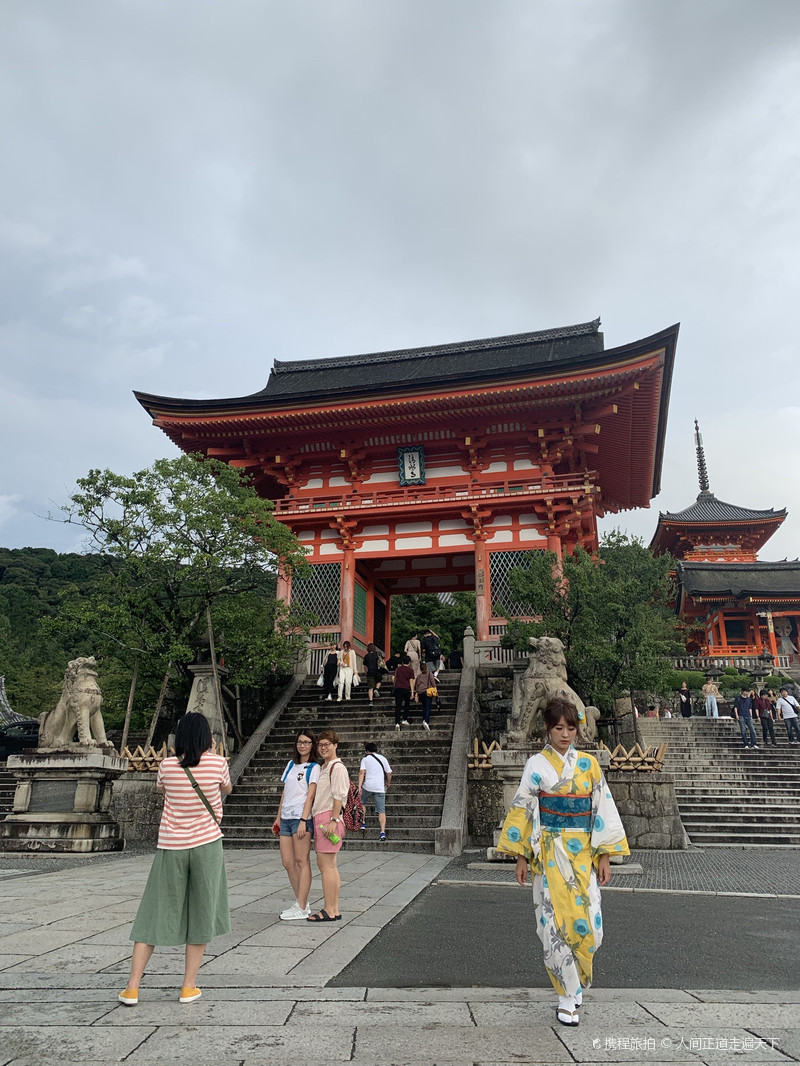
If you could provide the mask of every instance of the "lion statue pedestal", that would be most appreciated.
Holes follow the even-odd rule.
[[[562,642],[555,637],[530,637],[529,665],[524,672],[515,673],[512,712],[508,720],[508,730],[501,740],[501,750],[493,751],[491,757],[493,768],[503,783],[504,805],[506,810],[510,807],[517,790],[525,763],[529,757],[543,746],[546,732],[542,712],[551,698],[563,698],[577,707],[581,723],[577,743],[582,748],[591,750],[603,767],[608,762],[608,752],[597,750],[599,709],[591,706],[587,707],[568,683],[566,661]],[[506,860],[493,846],[487,850],[487,858],[491,861]],[[499,839],[500,828],[495,831],[495,845]]]
[[[0,825],[0,850],[20,852],[87,853],[122,850],[124,844],[119,825],[110,816],[113,781],[128,769],[128,760],[120,757],[106,738],[101,711],[102,696],[98,683],[95,658],[79,658],[69,663],[65,676],[60,700],[53,710],[40,716],[39,747],[17,756],[8,757],[7,767],[17,779],[13,811]]]

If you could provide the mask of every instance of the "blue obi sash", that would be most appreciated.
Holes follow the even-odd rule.
[[[555,830],[568,829],[591,832],[591,796],[561,795],[539,792],[539,811],[541,824],[544,829]]]

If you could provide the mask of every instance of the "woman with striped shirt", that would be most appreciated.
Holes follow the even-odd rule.
[[[192,1002],[203,994],[196,986],[196,977],[209,939],[230,932],[230,917],[220,824],[222,816],[222,797],[233,791],[226,759],[213,753],[213,743],[209,722],[202,713],[186,713],[178,723],[175,736],[175,757],[165,758],[160,765],[156,785],[165,795],[155,858],[130,936],[134,943],[129,982],[118,998],[125,1005],[136,1006],[140,980],[156,945],[185,945],[185,970],[180,1003]]]

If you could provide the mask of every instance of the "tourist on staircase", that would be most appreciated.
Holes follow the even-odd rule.
[[[427,629],[421,643],[421,661],[427,665],[429,671],[437,678],[440,666],[441,654],[441,647],[438,635],[430,629]]]
[[[692,718],[691,693],[687,683],[684,679],[678,691],[679,708],[682,718]]]
[[[774,729],[774,711],[766,690],[762,690],[760,694],[756,695],[755,690],[751,690],[751,697],[754,710],[760,720],[762,731],[762,740],[765,748],[771,743],[773,747],[777,747]]]
[[[327,922],[340,920],[339,901],[341,880],[337,864],[337,856],[341,848],[345,830],[342,813],[350,785],[348,772],[337,754],[339,739],[334,730],[323,730],[319,735],[317,743],[318,753],[323,762],[312,809],[316,858],[322,881],[324,904],[322,909],[306,919],[311,922]],[[304,827],[302,821],[298,829],[298,836],[303,837]]]
[[[743,687],[740,693],[734,700],[734,717],[739,724],[743,745],[746,750],[759,748],[756,742],[756,735],[752,717],[752,701],[748,687]]]
[[[707,718],[718,718],[718,705],[717,700],[720,695],[718,687],[711,677],[708,677],[705,685],[703,685],[701,690],[705,699],[705,713]]]
[[[427,662],[421,662],[420,667],[420,672],[415,680],[415,695],[422,706],[423,716],[422,723],[425,730],[430,731],[430,720],[432,704],[438,693],[434,674],[429,668]]]
[[[379,695],[380,675],[380,656],[374,643],[369,643],[363,661],[363,667],[366,677],[369,705],[373,705],[374,697]]]
[[[790,695],[787,688],[783,687],[780,690],[780,696],[775,707],[780,713],[785,725],[788,739],[790,744],[800,744],[800,728],[798,724],[798,703],[794,696]]]
[[[336,685],[339,663],[337,648],[335,644],[331,644],[327,653],[323,668],[323,683],[326,700],[330,701],[333,700],[333,695]]]
[[[311,812],[320,772],[315,735],[310,729],[304,729],[296,736],[293,754],[281,777],[283,787],[277,815],[273,827],[273,833],[279,837],[281,859],[295,894],[295,903],[281,912],[280,919],[286,921],[305,919],[309,916],[308,898],[312,880],[310,853],[312,834]],[[301,821],[304,826],[303,836],[297,834]]]
[[[357,659],[355,651],[351,649],[350,642],[345,640],[338,655],[338,693],[337,702],[341,702],[343,697],[348,701],[351,699],[351,688],[357,675]]]
[[[421,646],[415,630],[406,642],[404,648],[404,653],[408,656],[410,664],[413,669],[415,678],[419,674],[421,657]]]
[[[380,830],[379,842],[386,842],[386,796],[392,777],[392,768],[385,756],[379,754],[377,746],[374,742],[365,742],[365,754],[361,761],[358,780],[358,787],[364,809],[361,831],[366,832],[366,814],[368,806],[372,805],[378,818]]]
[[[404,654],[401,662],[395,671],[393,682],[393,691],[395,703],[395,730],[399,732],[402,725],[411,725],[411,715],[410,708],[412,689],[414,682],[414,671],[408,656]]]

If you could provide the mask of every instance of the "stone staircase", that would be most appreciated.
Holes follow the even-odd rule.
[[[774,723],[778,748],[762,746],[760,724],[756,724],[758,750],[744,751],[738,725],[732,719],[694,717],[690,719],[638,719],[643,741],[650,746],[668,742],[664,770],[674,776],[676,796],[683,824],[692,844],[701,847],[737,846],[800,847],[800,747],[788,745],[785,728],[781,722]]]
[[[225,806],[224,830],[226,846],[240,848],[278,846],[271,830],[281,791],[280,776],[292,752],[295,735],[304,727],[318,733],[326,727],[335,730],[340,738],[338,753],[356,783],[365,741],[374,741],[392,766],[393,777],[387,800],[387,844],[391,849],[433,854],[435,829],[440,825],[461,672],[442,672],[437,683],[443,709],[432,711],[430,734],[422,729],[420,709],[414,708],[414,725],[394,731],[394,701],[390,694],[382,695],[370,709],[364,685],[353,690],[351,702],[327,702],[313,679],[307,680],[293,698],[239,780]],[[348,832],[345,845],[349,850],[378,847],[378,823],[371,809],[367,817],[367,833]]]

